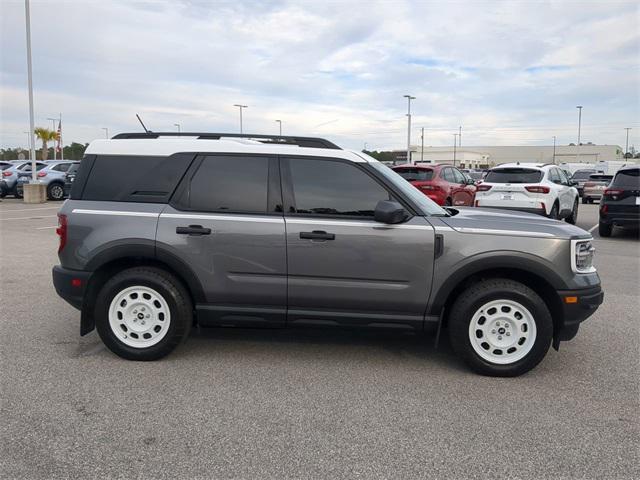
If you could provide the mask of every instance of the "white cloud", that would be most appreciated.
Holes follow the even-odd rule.
[[[153,130],[170,129],[179,122],[184,130],[237,131],[237,102],[246,103],[245,130],[260,133],[277,132],[276,118],[283,120],[285,134],[324,135],[348,147],[402,148],[406,139],[405,92],[415,95],[414,139],[420,126],[428,127],[427,144],[450,145],[458,125],[463,125],[464,144],[523,144],[548,143],[554,134],[562,144],[575,140],[575,105],[584,104],[583,139],[600,143],[622,143],[625,126],[638,126],[640,24],[637,2],[583,2],[578,9],[574,3],[560,2],[296,2],[257,3],[253,2],[44,2],[32,1],[35,103],[38,125],[61,110],[65,119],[65,140],[89,141],[102,135],[102,126],[113,132],[139,129],[134,113],[140,113]],[[0,145],[23,145],[28,122],[26,88],[23,2],[4,2],[0,5],[2,34]]]

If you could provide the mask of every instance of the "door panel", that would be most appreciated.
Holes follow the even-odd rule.
[[[167,206],[158,219],[157,248],[182,260],[193,272],[203,288],[204,302],[196,306],[199,322],[203,324],[224,325],[284,326],[286,317],[286,249],[285,226],[282,212],[277,160],[258,156],[212,156],[197,160],[179,187],[173,205]],[[280,213],[273,212],[279,207]]]
[[[288,323],[295,325],[335,324],[340,325],[378,325],[421,328],[424,314],[430,291],[434,256],[434,230],[423,217],[414,217],[400,225],[389,225],[376,222],[370,217],[378,201],[394,197],[375,178],[373,173],[351,163],[329,160],[292,159],[281,162],[285,198],[288,274]]]
[[[434,230],[423,217],[415,217],[403,225],[387,225],[367,220],[359,221],[335,219],[328,220],[286,217],[288,259],[289,320],[293,323],[312,323],[316,320],[353,324],[398,323],[421,324],[431,285],[434,250]],[[332,240],[314,240],[301,238],[301,232],[323,231],[336,237]]]

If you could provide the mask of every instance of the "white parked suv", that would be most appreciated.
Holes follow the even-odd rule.
[[[569,179],[563,170],[552,164],[520,163],[502,164],[490,170],[482,183],[478,185],[475,203],[475,207],[487,207],[522,211],[539,214],[555,219],[566,219],[567,223],[575,224],[577,219],[579,194],[573,181]]]

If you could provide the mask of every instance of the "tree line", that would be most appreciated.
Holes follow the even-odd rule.
[[[63,158],[66,160],[81,160],[88,143],[84,144],[73,142],[69,145],[64,146],[63,151]],[[0,160],[18,160],[21,154],[25,159],[29,159],[29,150],[21,147],[13,148],[0,149]],[[46,159],[53,159],[53,155],[54,147],[47,147],[46,155]],[[43,159],[42,148],[36,150],[36,159]],[[55,158],[60,159],[59,153],[57,153]]]

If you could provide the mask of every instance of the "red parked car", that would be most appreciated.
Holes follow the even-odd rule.
[[[438,204],[444,206],[473,206],[477,189],[473,180],[467,177],[456,168],[448,165],[399,165],[391,168]]]

